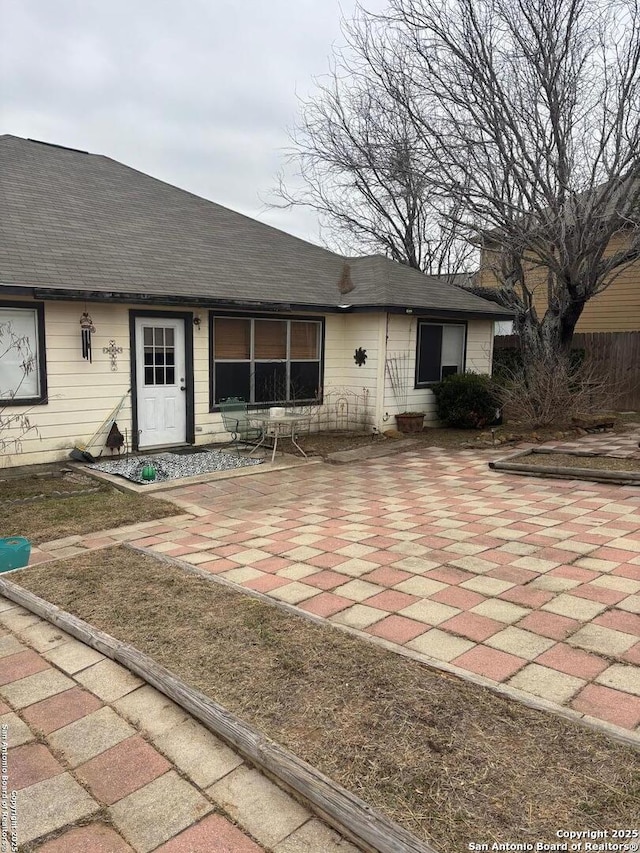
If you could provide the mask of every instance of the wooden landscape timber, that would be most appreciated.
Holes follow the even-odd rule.
[[[640,467],[637,472],[631,471],[609,470],[598,468],[575,467],[553,464],[552,459],[559,451],[547,450],[534,448],[529,450],[522,451],[497,461],[488,462],[489,469],[511,473],[516,473],[531,476],[576,479],[614,484],[629,485],[635,486],[640,484]],[[545,455],[550,457],[550,465],[527,464],[526,459],[533,455]],[[588,451],[571,451],[563,450],[561,454],[579,457],[594,457],[603,458],[601,454]]]
[[[434,848],[417,838],[319,771],[247,724],[201,692],[191,687],[145,654],[13,583],[8,578],[0,578],[0,594],[65,631],[72,636],[126,667],[176,703],[285,789],[292,793],[328,824],[368,853],[436,853]]]

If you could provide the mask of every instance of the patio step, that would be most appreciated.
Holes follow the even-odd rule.
[[[386,456],[411,449],[419,443],[414,439],[402,439],[400,440],[389,440],[383,443],[372,443],[369,445],[363,445],[352,450],[338,451],[328,454],[327,458],[327,462],[334,464],[346,464],[351,462]]]

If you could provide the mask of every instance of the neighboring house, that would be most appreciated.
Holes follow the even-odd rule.
[[[621,332],[640,331],[640,257],[617,272],[610,284],[604,291],[588,301],[585,306],[575,329],[576,333]],[[535,308],[541,318],[548,307],[548,293],[547,270],[539,268],[532,269],[526,280],[528,285],[533,291]],[[498,282],[493,270],[497,262],[496,247],[489,242],[482,250],[481,259],[481,266],[478,282],[480,287],[497,288]],[[623,230],[611,240],[605,257],[623,249],[629,240],[628,231]],[[502,322],[495,329],[496,334],[511,334],[510,324]]]
[[[347,259],[172,186],[105,157],[7,135],[0,137],[0,325],[10,326],[28,340],[38,366],[25,377],[11,353],[0,357],[0,409],[27,413],[39,432],[26,435],[19,452],[0,460],[0,465],[63,460],[75,442],[88,440],[124,396],[117,423],[133,450],[226,440],[217,404],[228,396],[241,396],[257,408],[275,403],[322,408],[351,395],[366,407],[366,428],[394,426],[393,415],[406,405],[394,395],[385,364],[400,353],[410,368],[406,407],[425,411],[428,423],[436,421],[431,384],[450,371],[490,372],[494,319],[510,315],[498,306],[379,256]],[[89,314],[94,330],[81,337],[81,315]],[[356,358],[356,350],[366,350],[366,361]]]

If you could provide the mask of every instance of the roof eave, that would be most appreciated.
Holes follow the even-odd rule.
[[[0,291],[10,295],[30,295],[34,298],[42,300],[132,303],[140,303],[152,305],[187,306],[211,309],[230,310],[312,311],[326,313],[381,313],[425,315],[450,319],[509,319],[515,315],[506,309],[490,310],[479,310],[446,308],[415,304],[399,305],[380,303],[349,304],[345,301],[339,304],[317,303],[301,303],[294,300],[278,302],[222,298],[214,299],[203,296],[169,296],[164,294],[132,293],[117,291],[105,292],[99,291],[21,286],[0,283]]]

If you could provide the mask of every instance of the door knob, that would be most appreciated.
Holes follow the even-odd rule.
[[[180,390],[182,391],[186,391],[186,386],[180,386]]]

